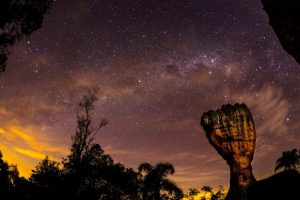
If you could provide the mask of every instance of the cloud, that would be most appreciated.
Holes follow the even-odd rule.
[[[287,132],[287,125],[286,120],[289,109],[289,104],[287,100],[283,96],[280,88],[276,88],[269,85],[264,85],[261,89],[257,91],[253,90],[248,92],[244,92],[232,95],[234,96],[231,98],[238,102],[243,102],[247,104],[251,109],[256,126],[256,132],[258,133],[258,137],[262,136],[271,135],[274,137],[284,137]]]
[[[35,127],[25,127],[18,123],[4,122],[0,130],[0,138],[1,140],[0,149],[3,153],[5,159],[10,161],[8,163],[18,164],[20,173],[23,176],[29,176],[31,172],[32,167],[34,166],[42,159],[47,155],[52,159],[57,161],[67,154],[67,147],[59,145],[55,139],[51,138],[46,134],[44,135],[40,134],[39,128]]]
[[[223,166],[219,168],[218,167],[214,167],[209,165],[209,166],[199,168],[198,166],[192,166],[184,167],[180,166],[176,167],[176,171],[174,176],[173,177],[174,180],[180,185],[184,185],[184,190],[195,187],[200,188],[205,185],[209,183],[213,183],[212,187],[217,187],[220,185],[228,185],[227,180],[223,178],[225,177],[229,177],[229,170],[225,169],[222,169]]]
[[[41,152],[34,151],[27,149],[20,148],[18,147],[14,147],[14,150],[19,153],[24,154],[22,155],[28,156],[35,159],[40,160],[44,159],[45,158],[45,154],[43,153],[39,153]]]
[[[9,131],[15,138],[19,138],[23,141],[20,142],[25,142],[29,145],[35,146],[33,147],[36,148],[34,139],[28,134],[22,131],[17,127],[15,126],[13,126],[8,129],[10,129]]]
[[[75,107],[78,101],[87,90],[98,85],[101,91],[96,107],[97,118],[102,114],[111,121],[104,131],[104,136],[100,135],[98,140],[106,152],[112,155],[113,159],[135,169],[141,162],[148,161],[154,164],[160,161],[167,161],[173,163],[177,171],[174,178],[181,185],[187,185],[193,187],[208,184],[229,184],[225,180],[229,173],[225,162],[208,143],[199,124],[199,118],[202,112],[215,108],[226,102],[245,102],[250,107],[255,121],[257,133],[257,143],[254,164],[258,163],[278,152],[277,145],[281,146],[286,140],[285,136],[288,130],[285,120],[288,112],[288,102],[284,97],[280,88],[270,85],[250,89],[241,71],[247,72],[249,66],[242,64],[234,58],[222,60],[214,55],[206,56],[200,52],[196,52],[189,56],[183,55],[183,59],[167,59],[147,62],[121,67],[113,64],[90,70],[76,67],[65,74],[61,65],[49,57],[45,57],[35,60],[39,56],[34,56],[27,62],[39,64],[39,74],[49,62],[59,72],[45,76],[33,74],[23,70],[24,76],[16,73],[12,75],[9,89],[4,89],[5,94],[0,99],[0,119],[3,123],[0,128],[1,147],[6,155],[10,156],[12,161],[26,167],[27,175],[32,167],[47,154],[52,157],[58,158],[67,154],[67,146],[70,136],[75,126]],[[39,76],[44,77],[42,81],[38,80]],[[4,98],[11,95],[15,98]],[[38,82],[41,86],[35,87]]]
[[[273,169],[276,160],[280,154],[280,152],[286,149],[288,145],[292,142],[289,136],[289,129],[287,121],[287,116],[289,112],[289,102],[283,95],[281,88],[266,84],[259,89],[251,89],[247,91],[237,92],[232,92],[232,97],[233,101],[242,103],[243,102],[247,104],[250,109],[252,113],[255,124],[257,137],[253,164],[255,167],[255,171],[260,171],[257,173],[261,173],[263,171],[269,171]],[[264,165],[258,165],[263,162],[267,164]]]

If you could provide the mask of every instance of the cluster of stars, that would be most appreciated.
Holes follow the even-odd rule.
[[[139,1],[93,1],[67,0],[57,2],[45,20],[42,28],[28,40],[20,43],[9,58],[11,66],[0,81],[1,90],[0,107],[9,107],[9,117],[0,118],[3,124],[9,123],[8,119],[14,118],[20,124],[28,124],[35,126],[54,141],[67,145],[76,120],[76,105],[82,95],[95,86],[100,87],[99,101],[97,102],[94,119],[108,118],[109,122],[97,140],[104,148],[108,146],[119,149],[110,152],[115,159],[134,169],[139,163],[149,160],[154,162],[165,161],[172,162],[185,177],[177,177],[181,186],[185,188],[208,184],[213,185],[228,185],[227,178],[212,179],[205,183],[195,178],[186,168],[191,169],[199,173],[210,171],[216,172],[214,176],[226,168],[225,163],[217,159],[217,154],[211,150],[199,123],[199,118],[203,112],[220,107],[224,103],[246,102],[250,105],[257,124],[258,135],[264,142],[257,145],[273,145],[277,147],[267,149],[265,154],[274,160],[276,155],[285,148],[295,144],[284,137],[291,135],[296,139],[300,139],[295,130],[300,119],[299,112],[299,83],[300,77],[299,66],[282,50],[278,41],[268,24],[268,20],[259,3],[246,3],[242,0],[190,1],[151,0]],[[261,173],[273,168],[273,164],[258,160],[256,165]],[[216,157],[215,161],[204,164],[203,157]],[[193,160],[186,156],[179,159],[170,159],[183,154],[193,155]],[[136,152],[134,157],[127,158],[127,152]],[[273,122],[277,126],[275,131],[270,126]],[[115,153],[121,151],[126,153],[121,154]],[[265,152],[260,149],[259,154]]]

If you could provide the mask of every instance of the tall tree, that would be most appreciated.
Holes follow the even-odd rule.
[[[80,101],[79,106],[77,113],[77,128],[75,133],[72,137],[72,141],[73,143],[71,149],[71,153],[68,157],[68,161],[69,161],[67,166],[71,165],[76,170],[85,159],[91,158],[92,154],[93,154],[95,149],[100,150],[98,146],[93,143],[96,135],[102,127],[103,128],[107,123],[107,119],[103,119],[95,126],[92,125],[92,120],[91,113],[94,109],[94,103],[98,100],[97,95],[98,89],[93,89],[92,91],[88,91],[88,94],[83,96],[83,99]],[[92,155],[95,156],[97,155]]]
[[[101,177],[108,165],[113,165],[113,160],[109,155],[105,155],[103,150],[99,144],[93,143],[96,135],[107,123],[107,119],[102,119],[95,127],[92,123],[92,112],[94,109],[94,103],[98,100],[97,95],[98,89],[93,89],[92,91],[88,91],[87,95],[84,95],[78,106],[77,117],[77,126],[75,134],[72,137],[72,141],[71,152],[63,162],[66,175],[68,181],[71,188],[70,189],[70,194],[78,197],[84,194],[86,195],[90,195],[90,199],[97,199],[97,196],[99,196],[99,191],[101,187],[105,184],[105,180],[98,178]]]
[[[120,163],[115,164],[110,156],[104,153],[104,151],[99,144],[93,143],[96,135],[107,123],[107,119],[103,119],[94,125],[92,118],[92,112],[94,109],[94,104],[97,100],[97,94],[98,90],[94,89],[82,97],[84,98],[80,101],[77,114],[77,128],[75,133],[72,137],[72,142],[71,152],[63,162],[66,184],[66,191],[68,191],[68,199],[111,200],[120,199],[118,200],[138,199],[139,191],[138,193],[139,183],[138,174],[131,169],[127,169]]]
[[[275,172],[281,168],[285,168],[283,169],[286,170],[296,169],[296,165],[299,164],[300,159],[298,154],[298,150],[297,149],[293,149],[290,151],[286,151],[282,152],[282,155],[276,162]]]
[[[63,160],[61,170],[58,162],[52,161],[47,157],[39,164],[33,172],[30,180],[34,187],[32,192],[34,199],[68,199],[81,200],[85,199],[94,200],[113,200],[117,199],[121,200],[138,199],[139,192],[138,188],[139,184],[138,173],[131,169],[127,169],[120,163],[115,164],[110,156],[106,154],[99,144],[93,142],[97,133],[107,124],[107,120],[103,119],[98,123],[94,125],[92,118],[94,108],[94,104],[97,99],[97,88],[83,96],[78,106],[77,117],[77,126],[75,134],[72,137],[71,153]]]
[[[145,200],[160,200],[166,197],[171,197],[171,199],[181,199],[183,196],[182,190],[173,182],[171,180],[167,179],[167,176],[175,173],[175,169],[174,169],[173,165],[172,165],[168,163],[159,163],[154,166],[149,163],[142,163],[138,168],[138,170],[142,175],[143,184],[142,189],[142,199]]]
[[[42,25],[44,14],[48,12],[54,1],[55,0],[1,0],[0,3],[0,73],[4,71],[6,66],[7,56],[9,52],[8,50],[9,46],[12,46],[16,41],[21,40],[24,36],[28,36]]]

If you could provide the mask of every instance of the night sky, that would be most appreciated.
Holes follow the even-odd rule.
[[[136,169],[140,163],[147,161],[154,164],[160,161],[170,162],[175,166],[176,172],[172,178],[184,189],[193,187],[229,185],[229,168],[209,143],[199,122],[203,112],[217,108],[226,103],[246,103],[252,111],[256,127],[257,137],[256,150],[253,162],[254,175],[259,179],[273,173],[276,159],[280,156],[282,151],[300,147],[300,133],[300,67],[289,54],[283,50],[274,32],[268,24],[268,18],[259,0],[138,0],[57,0],[44,21],[43,27],[12,47],[6,71],[0,75],[0,148],[8,162],[17,164],[22,176],[28,176],[35,165],[47,154],[50,158],[59,160],[69,152],[71,137],[76,127],[76,105],[89,88],[100,87],[99,101],[95,105],[94,122],[106,117],[110,123],[99,133],[96,140],[115,161]]]

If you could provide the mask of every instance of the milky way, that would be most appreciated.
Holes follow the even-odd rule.
[[[240,0],[215,1],[203,0],[146,0],[140,1],[120,0],[57,0],[50,12],[46,17],[42,28],[14,46],[11,51],[6,72],[0,74],[0,136],[1,140],[0,148],[8,162],[17,164],[22,175],[28,176],[32,168],[47,154],[54,159],[60,159],[68,153],[76,122],[76,105],[87,90],[96,87],[100,88],[99,100],[96,105],[94,120],[107,118],[109,123],[98,136],[97,140],[107,153],[111,154],[114,160],[136,169],[140,163],[146,161],[154,163],[161,161],[171,162],[175,166],[176,174],[173,178],[182,188],[225,185],[229,184],[229,171],[226,164],[209,144],[199,122],[202,113],[211,109],[215,109],[226,103],[244,102],[251,108],[257,131],[257,144],[253,162],[254,174],[258,179],[273,173],[275,162],[283,150],[299,148],[300,92],[300,68],[293,58],[284,51],[270,26],[266,15],[259,0],[252,1]]]

